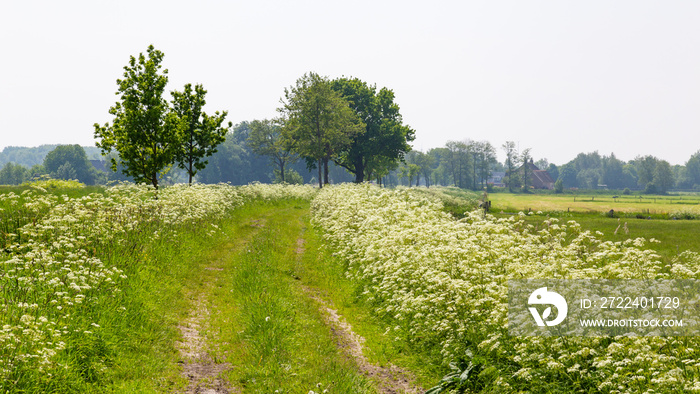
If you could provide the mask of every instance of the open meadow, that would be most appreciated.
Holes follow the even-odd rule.
[[[365,184],[324,187],[269,185],[177,185],[159,189],[123,184],[107,188],[86,188],[75,182],[47,181],[0,190],[0,286],[3,292],[0,339],[0,392],[88,393],[93,392],[394,393],[398,392],[583,393],[700,392],[700,340],[696,337],[527,337],[508,335],[508,280],[515,278],[700,278],[697,220],[637,219],[631,208],[628,217],[558,209],[574,196],[550,197],[551,212],[508,213],[520,196],[492,194],[494,216],[476,208],[480,195],[451,188],[385,189]]]
[[[611,194],[606,194],[551,194],[493,193],[488,196],[496,211],[501,210],[514,212],[523,211],[569,212],[590,213],[604,213],[611,210],[622,213],[666,215],[671,217],[675,214],[680,216],[684,212],[690,212],[700,217],[700,194],[692,193],[687,193],[675,195],[658,196],[652,195],[635,195]]]
[[[686,250],[700,252],[700,214],[700,195],[693,193],[663,196],[638,196],[616,194],[529,194],[493,193],[487,197],[492,201],[492,213],[502,218],[521,211],[528,213],[524,220],[537,228],[541,228],[540,223],[548,217],[570,220],[575,220],[586,230],[602,232],[605,239],[612,241],[622,241],[639,237],[661,241],[649,246],[660,254],[665,261],[670,261],[673,257]]]

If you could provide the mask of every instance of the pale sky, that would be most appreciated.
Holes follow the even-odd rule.
[[[449,140],[489,140],[497,149],[508,139],[531,151],[536,160],[544,157],[557,164],[564,164],[581,152],[615,153],[618,158],[628,161],[638,155],[651,155],[682,165],[700,146],[700,2],[696,1],[364,1],[145,1],[5,1],[0,6],[0,150],[6,146],[35,146],[48,143],[94,145],[92,124],[112,121],[108,111],[116,100],[116,83],[131,55],[137,56],[151,44],[165,53],[163,65],[169,70],[168,91],[181,89],[185,83],[201,83],[208,90],[206,111],[228,110],[231,122],[275,117],[282,91],[309,70],[331,78],[350,76],[393,90],[405,123],[416,129],[415,149],[425,150],[443,145]]]

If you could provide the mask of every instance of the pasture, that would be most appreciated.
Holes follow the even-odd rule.
[[[531,194],[491,193],[488,198],[492,201],[493,210],[497,212],[502,210],[508,212],[529,211],[595,213],[603,213],[613,210],[620,213],[635,214],[669,215],[675,212],[687,210],[700,213],[700,194],[686,194],[662,196],[609,194]]]

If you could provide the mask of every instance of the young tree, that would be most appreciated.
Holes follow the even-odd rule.
[[[221,126],[227,114],[227,110],[220,113],[216,111],[214,116],[210,116],[203,112],[203,108],[206,103],[205,96],[207,92],[202,85],[196,85],[193,92],[191,84],[186,84],[183,92],[172,91],[172,109],[179,121],[177,137],[179,143],[175,152],[175,160],[179,167],[188,173],[190,186],[195,173],[200,170],[204,169],[208,163],[205,159],[217,151],[216,147],[225,140],[228,129]],[[229,127],[233,126],[229,122]]]
[[[502,146],[502,148],[506,154],[506,159],[505,163],[506,169],[506,175],[504,179],[504,183],[508,186],[510,192],[513,192],[513,187],[519,185],[519,177],[515,168],[518,155],[514,141],[506,141]]]
[[[337,157],[334,161],[355,175],[355,182],[360,183],[373,171],[377,163],[385,163],[391,161],[403,160],[405,154],[411,150],[409,143],[415,139],[414,131],[408,125],[403,125],[399,107],[394,101],[394,92],[384,87],[378,93],[376,86],[371,86],[358,79],[339,78],[330,82],[332,88],[341,94],[365,125],[364,133],[356,133],[347,150]]]
[[[364,132],[365,126],[341,95],[332,89],[327,79],[312,72],[298,79],[295,86],[285,89],[285,98],[281,101],[283,106],[278,109],[283,114],[283,135],[293,142],[296,153],[318,164],[318,172],[319,188],[328,181],[328,161],[347,149],[357,134]],[[325,179],[322,173],[322,168],[325,169]]]
[[[255,120],[250,123],[250,132],[247,141],[247,143],[254,153],[264,156],[269,156],[274,164],[279,167],[279,173],[282,182],[286,182],[285,171],[286,164],[293,164],[298,158],[292,151],[293,146],[292,141],[288,139],[282,134],[280,126],[273,121],[265,119],[261,121]]]
[[[179,144],[177,132],[179,121],[174,113],[169,110],[168,104],[163,96],[168,80],[167,69],[161,71],[164,54],[150,45],[145,56],[141,53],[137,58],[131,56],[128,65],[124,67],[123,79],[117,79],[118,90],[116,94],[121,97],[108,112],[115,117],[112,124],[107,123],[103,126],[94,124],[96,143],[103,154],[107,154],[114,149],[119,153],[124,174],[131,177],[137,182],[148,182],[158,189],[158,178],[173,163]],[[117,171],[117,161],[112,157],[111,166],[113,171]]]
[[[530,166],[530,162],[532,158],[530,154],[530,148],[526,148],[528,149],[524,149],[520,156],[522,164],[522,170],[520,175],[521,177],[521,183],[523,188],[526,192],[529,191],[529,187],[531,184],[532,170]]]

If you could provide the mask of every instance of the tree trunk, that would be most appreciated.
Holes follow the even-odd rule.
[[[321,188],[323,187],[322,170],[322,161],[320,158],[318,161],[318,176],[319,188]]]
[[[355,183],[360,183],[364,182],[364,169],[365,171],[363,159],[362,161],[361,157],[358,161],[357,159],[355,163],[354,162],[355,172]]]
[[[151,176],[151,182],[154,187],[157,191],[158,188],[158,185],[157,174],[155,173],[154,172]]]
[[[324,184],[329,184],[329,171],[328,164],[329,160],[327,157],[323,159],[324,169]]]
[[[284,166],[285,168],[284,162],[281,162],[280,165],[280,171],[281,179],[282,183],[285,183],[285,177]]]

